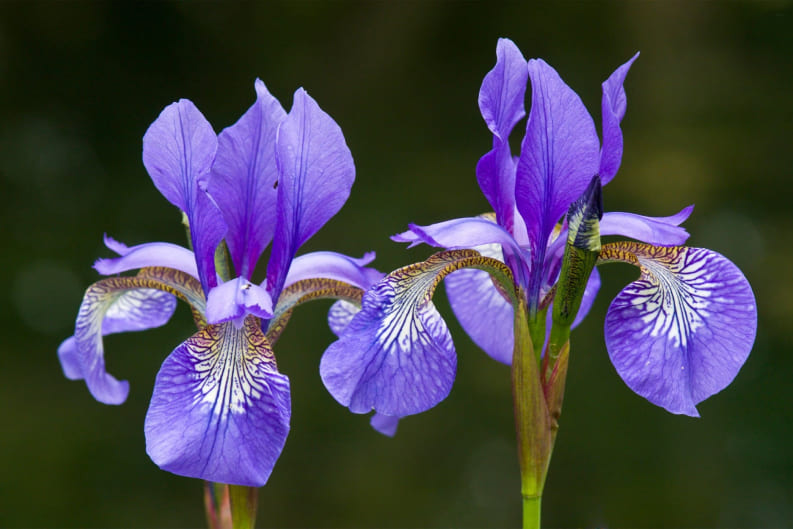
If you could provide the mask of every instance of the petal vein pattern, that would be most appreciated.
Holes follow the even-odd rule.
[[[239,330],[231,322],[208,326],[184,342],[167,358],[158,374],[145,425],[147,451],[154,462],[164,469],[177,474],[217,482],[250,486],[260,486],[265,484],[284,445],[288,433],[291,410],[288,378],[277,371],[272,349],[261,330],[259,320],[249,315]]]
[[[626,287],[613,301],[606,316],[605,331],[606,343],[612,362],[620,375],[629,387],[652,402],[671,412],[697,416],[696,404],[724,388],[732,381],[747,358],[755,337],[756,323],[756,307],[754,297],[748,282],[737,267],[718,253],[702,248],[676,247],[655,247],[638,243],[616,243],[605,246],[600,259],[632,262],[641,267],[641,277]]]

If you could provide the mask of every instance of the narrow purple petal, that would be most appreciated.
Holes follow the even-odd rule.
[[[429,260],[394,271],[368,291],[363,298],[361,311],[356,314],[339,339],[326,350],[320,364],[320,373],[325,386],[334,398],[355,413],[365,413],[374,410],[385,415],[404,416],[421,412],[434,406],[449,394],[456,371],[456,353],[447,326],[431,301],[434,290],[451,263],[441,257],[435,256]]]
[[[261,486],[265,484],[281,452],[288,434],[291,410],[289,379],[277,371],[273,353],[255,318],[248,317],[243,328],[238,329],[230,323],[209,326],[194,335],[174,350],[164,362],[155,382],[154,392],[145,422],[146,450],[157,466],[176,474],[215,482],[249,486]]]
[[[599,175],[604,186],[614,177],[619,168],[623,151],[623,140],[620,123],[626,113],[627,100],[623,84],[630,67],[639,55],[637,52],[631,59],[617,69],[602,85],[602,100],[601,104],[603,143],[601,149]]]
[[[699,416],[695,405],[726,387],[735,377],[748,356],[755,338],[757,320],[755,299],[747,280],[736,266],[720,254],[706,249],[681,247],[652,247],[635,243],[626,243],[620,246],[620,251],[634,254],[641,268],[641,277],[626,287],[614,300],[609,308],[605,324],[606,345],[616,370],[630,388],[653,403],[673,413]]]
[[[365,267],[375,259],[375,252],[367,252],[362,258],[353,258],[336,252],[322,251],[320,252],[313,252],[299,256],[292,261],[284,285],[286,287],[300,280],[316,278],[324,278],[333,279],[344,282],[365,290],[382,278],[384,274],[372,268]]]
[[[213,288],[207,296],[206,313],[208,323],[215,324],[235,320],[239,326],[246,315],[251,314],[257,317],[265,319],[271,318],[273,314],[272,300],[266,290],[260,286],[252,283],[243,277],[239,277],[223,283]]]
[[[394,242],[409,242],[411,247],[423,243],[436,247],[451,249],[459,249],[470,248],[494,243],[512,248],[515,253],[522,255],[526,253],[506,230],[494,222],[483,217],[468,217],[441,222],[427,226],[409,225],[410,230],[390,237]]]
[[[667,217],[648,217],[631,213],[615,212],[606,212],[600,222],[600,235],[620,235],[641,241],[649,244],[666,246],[681,245],[688,239],[689,235],[685,228],[678,226],[687,219],[693,210],[693,206],[688,206],[675,215]]]
[[[272,238],[275,224],[278,175],[275,158],[275,140],[278,127],[287,114],[276,99],[270,94],[261,80],[257,79],[255,85],[257,100],[235,124],[223,130],[218,137],[218,148],[207,190],[218,206],[228,227],[226,238],[231,258],[238,275],[250,279],[258,259]]]
[[[601,284],[600,274],[596,268],[592,270],[592,272],[586,286],[578,312],[571,326],[571,329],[576,328],[585,318],[591,309],[595,299],[599,291]],[[552,312],[549,309],[549,314]]]
[[[143,289],[136,286],[135,278],[121,277],[102,280],[92,285],[86,292],[77,317],[74,340],[67,339],[59,348],[59,354],[66,377],[73,379],[85,378],[88,389],[97,400],[106,404],[122,404],[126,399],[129,388],[128,382],[117,380],[105,370],[103,335],[121,332],[143,330],[158,327],[166,323],[174,312],[176,301],[173,295],[159,290]]]
[[[454,272],[447,277],[445,283],[449,302],[460,324],[472,340],[491,357],[502,363],[511,364],[514,344],[513,333],[513,311],[511,303],[507,301],[495,287],[489,273],[479,270],[465,269]],[[503,261],[500,245],[492,244],[473,248],[483,255]]]
[[[392,416],[384,415],[379,413],[375,413],[370,420],[370,425],[378,432],[389,437],[395,436],[400,418]]]
[[[143,162],[155,185],[164,197],[187,214],[190,227],[192,244],[196,257],[198,273],[205,291],[216,284],[214,261],[215,248],[222,238],[226,228],[219,211],[212,201],[206,196],[205,190],[210,170],[217,148],[217,139],[211,126],[197,108],[188,100],[183,99],[166,107],[149,128],[143,138]]]
[[[503,142],[494,138],[494,148],[482,157],[477,164],[476,169],[477,180],[483,193],[490,203],[496,215],[497,222],[508,231],[512,233],[515,211],[515,179],[516,165],[512,157],[508,141]]]
[[[540,59],[529,60],[529,71],[532,87],[532,103],[517,169],[516,182],[516,198],[517,208],[525,221],[535,260],[540,263],[549,235],[560,218],[567,210],[571,202],[581,195],[598,169],[599,143],[592,119],[577,94],[564,83],[555,70]]]
[[[149,243],[128,247],[110,238],[106,238],[105,242],[108,247],[122,256],[117,258],[100,258],[94,263],[94,267],[101,275],[111,275],[147,267],[165,267],[183,271],[198,279],[198,273],[194,253],[183,247],[169,243],[161,242]]]
[[[276,160],[280,177],[278,189],[277,220],[271,257],[267,269],[267,288],[273,299],[277,299],[297,249],[338,212],[348,198],[355,175],[354,163],[340,128],[302,88],[295,92],[292,110],[279,127],[276,143]]]

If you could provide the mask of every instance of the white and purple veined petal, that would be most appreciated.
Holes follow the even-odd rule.
[[[623,138],[620,123],[625,114],[627,106],[627,99],[623,85],[628,72],[632,64],[639,56],[638,51],[632,58],[615,70],[609,78],[602,83],[602,95],[601,108],[603,137],[600,158],[599,174],[602,184],[606,185],[618,171],[621,161],[623,150]]]
[[[278,127],[287,114],[276,98],[271,95],[261,80],[255,79],[256,101],[235,124],[223,130],[218,137],[218,147],[207,189],[220,210],[228,227],[225,238],[233,264],[238,275],[250,279],[258,259],[271,240],[275,226],[277,191],[279,177],[275,157],[275,144]]]
[[[295,92],[292,109],[279,127],[276,140],[276,161],[280,177],[278,188],[277,217],[272,251],[267,270],[267,289],[273,299],[277,299],[297,249],[339,211],[348,198],[355,176],[355,169],[352,156],[339,126],[302,88]]]
[[[211,167],[217,148],[217,138],[210,124],[191,101],[183,99],[166,107],[145,133],[143,140],[143,163],[157,188],[163,196],[187,215],[198,273],[205,292],[218,283],[215,274],[214,253],[226,230],[226,226],[219,211],[205,191]]]
[[[250,315],[240,330],[229,322],[204,328],[175,349],[164,362],[155,382],[155,387],[145,423],[147,453],[158,466],[175,474],[222,483],[259,487],[266,483],[283,448],[289,429],[291,410],[289,379],[277,371],[274,356],[257,320]]]
[[[391,273],[364,294],[361,310],[355,315],[339,339],[328,347],[320,362],[320,375],[327,389],[335,399],[355,413],[366,413],[373,410],[385,415],[401,417],[422,412],[434,406],[449,394],[456,372],[456,355],[450,333],[444,321],[431,301],[432,294],[443,276],[452,271],[449,267],[452,263],[442,257],[434,256],[430,260],[403,268]]]
[[[476,167],[477,180],[483,193],[490,203],[500,224],[510,231],[512,226],[515,200],[515,165],[513,161],[509,144],[509,136],[516,123],[525,116],[524,100],[528,74],[527,62],[515,44],[507,39],[499,39],[496,52],[497,56],[496,66],[484,77],[479,94],[479,105],[482,116],[493,135],[493,149],[482,157]]]
[[[491,276],[483,270],[465,269],[451,273],[446,279],[445,283],[448,299],[458,321],[469,336],[483,351],[496,360],[505,364],[511,364],[514,346],[513,328],[514,320],[512,305],[503,296],[494,285]],[[503,255],[499,244],[491,244],[474,247],[480,254],[503,261]]]
[[[149,288],[140,288],[133,278],[122,277],[105,279],[94,284],[86,291],[77,317],[74,336],[67,339],[59,346],[58,353],[65,375],[72,380],[84,379],[90,392],[95,399],[106,404],[121,404],[126,400],[129,390],[129,382],[118,380],[106,371],[104,357],[103,336],[115,333],[151,329],[165,324],[174,313],[176,302],[174,296],[166,292]]]
[[[237,328],[241,327],[244,318],[249,314],[265,319],[271,318],[273,314],[273,306],[271,297],[264,288],[249,281],[243,277],[239,277],[225,282],[211,289],[207,297],[206,310],[207,322],[215,324],[227,321],[234,321]]]
[[[699,416],[695,405],[726,387],[734,378],[747,358],[755,338],[757,319],[755,299],[748,281],[736,266],[720,254],[706,249],[683,247],[654,247],[637,243],[622,243],[606,246],[601,256],[604,260],[624,260],[641,266],[641,277],[626,287],[614,300],[609,308],[605,324],[606,345],[612,362],[618,373],[633,391],[673,413]]]

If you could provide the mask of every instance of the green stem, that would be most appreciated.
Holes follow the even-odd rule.
[[[523,529],[539,529],[541,526],[540,522],[541,520],[541,496],[527,497],[524,496],[523,501],[523,523],[522,525]]]
[[[254,487],[221,484],[206,481],[204,489],[205,506],[208,525],[210,529],[253,529],[255,523],[257,507],[258,489]]]

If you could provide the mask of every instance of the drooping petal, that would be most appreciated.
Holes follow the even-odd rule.
[[[229,322],[204,328],[175,349],[164,362],[157,376],[150,406],[145,420],[146,452],[159,467],[176,474],[215,482],[249,486],[261,486],[265,484],[281,452],[288,434],[291,410],[289,379],[277,371],[274,356],[257,320],[249,315],[240,330]]]
[[[249,280],[258,259],[272,238],[275,224],[277,188],[279,176],[275,160],[275,140],[278,127],[287,114],[276,98],[270,94],[262,81],[257,78],[255,85],[257,100],[235,124],[223,130],[218,137],[218,148],[207,190],[218,206],[228,227],[226,238],[231,258],[238,275]]]
[[[612,74],[602,85],[602,97],[601,106],[603,139],[600,158],[599,174],[603,185],[607,184],[614,176],[619,168],[623,151],[623,141],[620,123],[626,113],[627,100],[623,84],[630,67],[639,55],[637,52],[632,58],[615,70]]]
[[[494,135],[493,149],[481,158],[476,169],[477,179],[481,189],[495,211],[499,223],[510,231],[514,209],[515,165],[512,158],[508,140],[513,127],[525,115],[524,100],[528,73],[527,62],[513,42],[507,39],[499,39],[497,46],[497,62],[494,68],[485,76],[479,94],[479,105],[481,113],[488,127]]]
[[[174,312],[175,300],[171,292],[152,289],[153,284],[136,277],[106,278],[90,286],[85,294],[77,318],[74,337],[62,343],[58,352],[66,377],[73,379],[85,379],[88,388],[94,398],[106,404],[120,404],[125,401],[129,390],[128,382],[118,380],[106,372],[102,337],[108,334],[154,328],[165,324]]]
[[[502,363],[511,364],[514,344],[513,331],[513,307],[497,289],[488,273],[480,270],[465,269],[454,272],[447,277],[445,283],[449,302],[460,324],[472,340],[491,357]],[[473,248],[483,255],[503,261],[500,245],[492,244]]]
[[[649,217],[631,213],[615,212],[606,212],[600,222],[600,229],[601,235],[620,235],[641,241],[649,244],[669,246],[682,244],[688,239],[689,235],[685,228],[678,226],[689,217],[693,209],[693,205],[685,208],[675,215],[664,217]]]
[[[111,275],[147,267],[164,267],[179,270],[189,274],[194,277],[199,277],[194,253],[183,247],[174,244],[162,242],[149,243],[128,247],[110,238],[106,238],[105,242],[108,247],[121,255],[117,258],[100,258],[94,263],[94,267],[101,275]]]
[[[260,286],[252,283],[243,277],[238,277],[212,288],[207,297],[206,311],[207,321],[213,324],[234,320],[239,328],[246,315],[251,314],[257,317],[266,319],[272,317],[273,313],[272,301],[266,290]]]
[[[554,69],[540,59],[529,60],[529,72],[532,88],[532,104],[518,164],[516,178],[516,205],[525,222],[534,255],[532,259],[536,265],[535,270],[541,265],[547,240],[554,227],[571,203],[581,195],[598,169],[599,153],[599,143],[593,121],[577,94],[565,84]]]
[[[746,279],[736,266],[720,254],[706,249],[682,247],[654,247],[637,243],[605,245],[600,258],[607,260],[623,260],[641,266],[641,277],[626,287],[613,301],[608,311],[605,326],[606,343],[612,362],[620,376],[633,391],[673,413],[699,416],[695,405],[724,388],[732,381],[747,358],[755,337],[757,318],[754,296]]]
[[[375,413],[370,420],[370,425],[378,432],[389,437],[395,436],[400,418],[392,416],[384,415],[379,413]]]
[[[217,139],[211,125],[189,100],[183,99],[166,107],[149,128],[143,138],[143,162],[156,187],[171,202],[186,214],[190,225],[191,241],[195,254],[198,273],[205,292],[217,284],[214,261],[215,249],[225,233],[226,227],[219,210],[207,196],[205,191],[210,170],[217,148]]]
[[[338,280],[355,286],[364,290],[382,278],[384,274],[372,268],[365,267],[375,259],[375,252],[367,252],[362,258],[354,258],[335,252],[321,251],[313,252],[296,257],[291,264],[284,284],[284,288],[298,281],[313,278],[325,278]]]
[[[276,160],[280,177],[278,189],[277,220],[271,257],[267,269],[267,289],[273,299],[277,299],[297,249],[338,212],[348,198],[355,175],[354,163],[340,128],[302,88],[295,93],[292,109],[279,128],[276,143]]]

